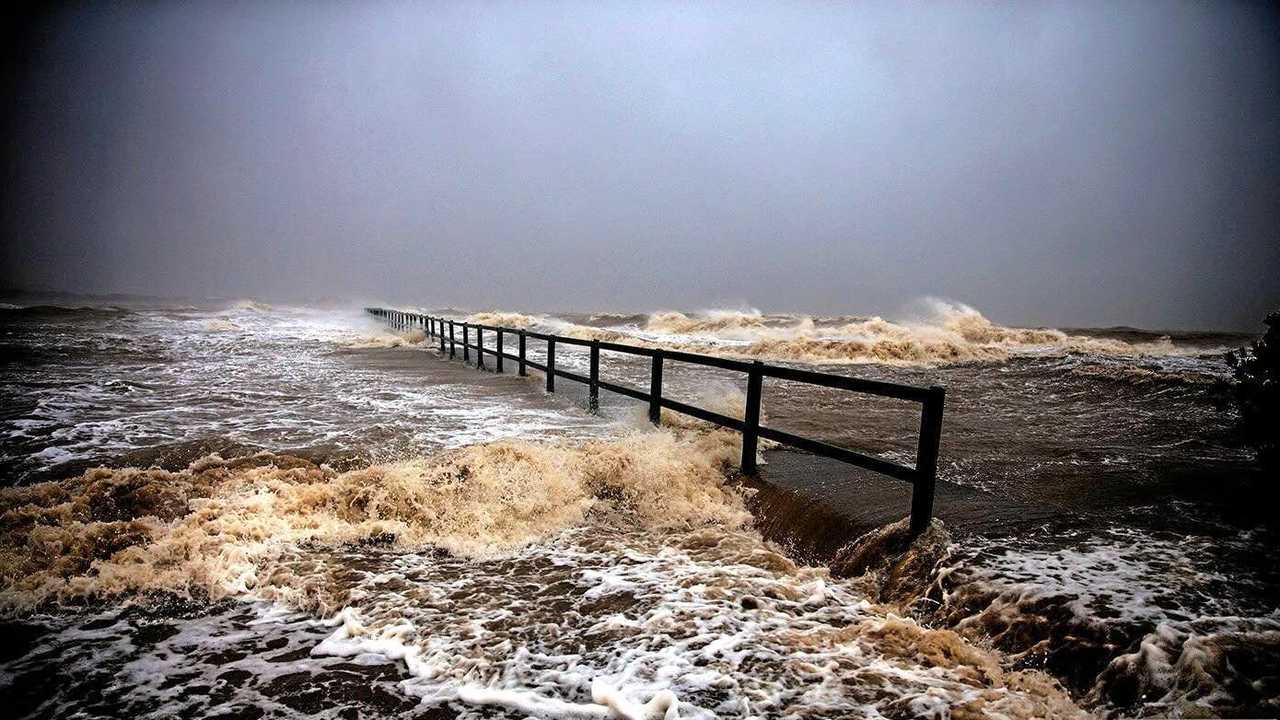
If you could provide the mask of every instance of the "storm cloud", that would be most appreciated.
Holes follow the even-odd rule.
[[[785,311],[895,314],[923,295],[961,300],[1008,324],[1252,328],[1280,296],[1280,22],[1266,4],[1167,2],[954,4],[844,3],[93,3],[18,17],[8,51],[1,281],[4,285],[96,292],[301,299],[336,298],[527,310],[743,307]]]

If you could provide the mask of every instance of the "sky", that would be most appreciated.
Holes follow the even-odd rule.
[[[76,3],[59,10],[11,10],[5,46],[0,286],[82,292],[298,300],[332,298],[526,311],[742,308],[893,316],[925,296],[962,301],[1007,324],[1252,330],[1280,301],[1280,11],[1268,5],[1225,2],[807,3],[265,2]]]

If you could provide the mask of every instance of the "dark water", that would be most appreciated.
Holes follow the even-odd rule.
[[[937,511],[951,538],[894,567],[843,564],[850,542],[906,514],[909,486],[804,454],[768,449],[746,527],[707,492],[693,456],[735,457],[733,450],[650,437],[640,404],[605,393],[600,415],[585,412],[585,391],[562,380],[554,397],[540,392],[541,377],[500,376],[442,360],[419,337],[394,335],[352,308],[280,308],[245,302],[177,306],[134,303],[125,307],[24,305],[3,310],[0,474],[7,485],[41,490],[6,497],[5,596],[17,649],[0,666],[0,681],[23,715],[268,715],[419,712],[442,717],[502,715],[734,717],[982,714],[1036,717],[1082,708],[1094,714],[1275,714],[1280,693],[1280,575],[1266,557],[1275,544],[1274,499],[1211,401],[1224,350],[1245,340],[1235,335],[1150,333],[1127,329],[1028,332],[996,327],[966,308],[944,307],[928,322],[895,325],[872,319],[721,314],[502,318],[588,337],[598,333],[948,389]],[[769,380],[763,397],[767,425],[912,463],[918,418],[912,405]],[[199,533],[198,565],[151,553],[136,576],[117,567],[133,542],[104,543],[94,531],[121,533],[139,517],[164,521],[136,530],[160,545],[205,502],[244,524]],[[71,478],[95,466],[181,469],[209,454],[247,458],[263,450],[274,454],[205,474],[174,511],[148,494],[171,478],[122,476],[52,492],[39,483]],[[297,506],[250,507],[248,489],[300,503],[285,453],[331,484],[371,464],[399,469],[363,481],[379,492],[319,502],[313,529]],[[741,377],[674,364],[665,378],[672,397],[729,413],[741,413]],[[399,479],[420,458],[446,457],[458,496],[404,497]],[[602,376],[644,388],[648,365],[605,354]],[[20,582],[39,552],[62,561],[54,587]],[[522,469],[533,462],[590,484],[585,498]],[[511,498],[483,483],[513,469],[520,490]],[[559,455],[525,458],[524,442],[566,447]],[[237,586],[227,563],[245,558],[254,581]],[[559,348],[561,367],[586,368],[585,354]],[[56,549],[37,531],[58,525]],[[650,482],[669,493],[649,503]]]

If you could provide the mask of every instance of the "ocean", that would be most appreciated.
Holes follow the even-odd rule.
[[[1249,452],[1234,445],[1228,416],[1214,406],[1215,382],[1229,376],[1223,353],[1250,338],[1228,333],[1002,327],[966,305],[931,300],[912,322],[729,310],[640,314],[472,312],[449,308],[403,308],[480,323],[744,358],[947,390],[935,525],[909,549],[895,533],[910,504],[907,484],[765,442],[758,478],[738,475],[739,436],[670,412],[653,428],[641,403],[602,391],[599,412],[589,412],[585,387],[562,381],[547,395],[539,372],[494,374],[442,357],[420,331],[395,331],[350,303],[287,306],[255,302],[13,298],[0,308],[0,608],[8,641],[0,652],[0,693],[12,717],[374,717],[395,714],[432,718],[910,718],[1273,715],[1280,711],[1280,573],[1268,556],[1277,543],[1274,515]],[[769,426],[912,464],[919,409],[904,402],[768,379],[762,407]],[[740,374],[670,362],[664,392],[679,400],[741,417],[745,387]],[[601,377],[645,389],[648,360],[603,354]],[[585,373],[586,352],[559,347],[557,365]]]

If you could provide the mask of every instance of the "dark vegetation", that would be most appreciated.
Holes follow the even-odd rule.
[[[1228,353],[1227,360],[1233,371],[1233,380],[1225,385],[1221,400],[1222,408],[1236,412],[1235,428],[1242,443],[1255,449],[1259,464],[1266,469],[1280,468],[1280,309],[1269,314],[1264,321],[1268,328],[1263,337],[1237,352]]]

